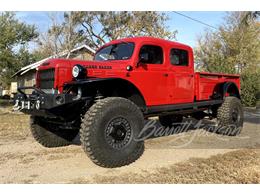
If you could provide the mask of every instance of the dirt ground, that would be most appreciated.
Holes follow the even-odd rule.
[[[243,130],[241,135],[235,137],[223,136],[208,132],[202,129],[196,130],[191,129],[190,131],[169,136],[150,139],[146,140],[145,147],[145,151],[142,157],[133,164],[121,168],[109,169],[102,168],[95,165],[90,161],[81,148],[78,136],[74,141],[74,145],[58,148],[45,148],[34,141],[30,134],[28,123],[28,115],[11,113],[8,108],[0,108],[0,183],[260,183],[260,111],[249,111],[245,113],[245,121]]]

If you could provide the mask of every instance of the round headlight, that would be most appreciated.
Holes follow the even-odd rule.
[[[72,74],[74,78],[77,78],[79,76],[80,70],[78,66],[74,66],[72,70]]]
[[[82,78],[86,76],[85,73],[86,75],[86,69],[82,66],[78,64],[74,66],[72,70],[72,76],[75,78]]]

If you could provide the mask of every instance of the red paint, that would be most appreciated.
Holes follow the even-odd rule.
[[[49,60],[49,65],[40,66],[39,70],[51,68],[55,68],[55,87],[62,93],[63,84],[66,82],[72,81],[72,76],[71,72],[72,68],[75,64],[80,64],[84,66],[94,65],[97,66],[112,66],[112,69],[99,69],[87,68],[87,77],[106,78],[121,78],[129,81],[137,87],[144,97],[147,106],[158,105],[193,102],[196,95],[196,100],[208,100],[213,93],[214,87],[219,83],[229,81],[234,82],[240,89],[239,76],[238,75],[203,73],[194,73],[194,61],[192,48],[186,45],[179,43],[151,37],[138,37],[134,38],[129,38],[112,41],[104,46],[121,42],[131,42],[135,43],[135,48],[132,57],[128,60],[94,61],[66,60],[68,59],[55,59]],[[142,46],[147,44],[152,45],[157,45],[162,47],[164,54],[164,60],[163,64],[150,64],[142,65],[137,67],[138,57],[139,51]],[[188,51],[189,59],[189,66],[177,66],[171,65],[169,56],[171,48],[183,49]],[[134,69],[130,72],[125,69],[130,64]]]

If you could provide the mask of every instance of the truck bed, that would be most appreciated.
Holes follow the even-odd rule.
[[[196,100],[198,101],[207,100],[211,99],[211,97],[213,93],[216,86],[218,86],[218,83],[228,82],[232,82],[236,84],[239,89],[240,89],[240,86],[239,75],[229,74],[214,73],[202,72],[196,72],[195,75],[195,92]]]

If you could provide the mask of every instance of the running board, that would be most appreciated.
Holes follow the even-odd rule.
[[[157,106],[153,106],[147,107],[146,111],[143,113],[146,115],[151,115],[159,113],[170,113],[174,112],[183,113],[195,112],[209,107],[215,105],[222,104],[223,102],[223,100],[212,100],[208,101],[203,101],[190,103],[180,104],[165,105]]]

